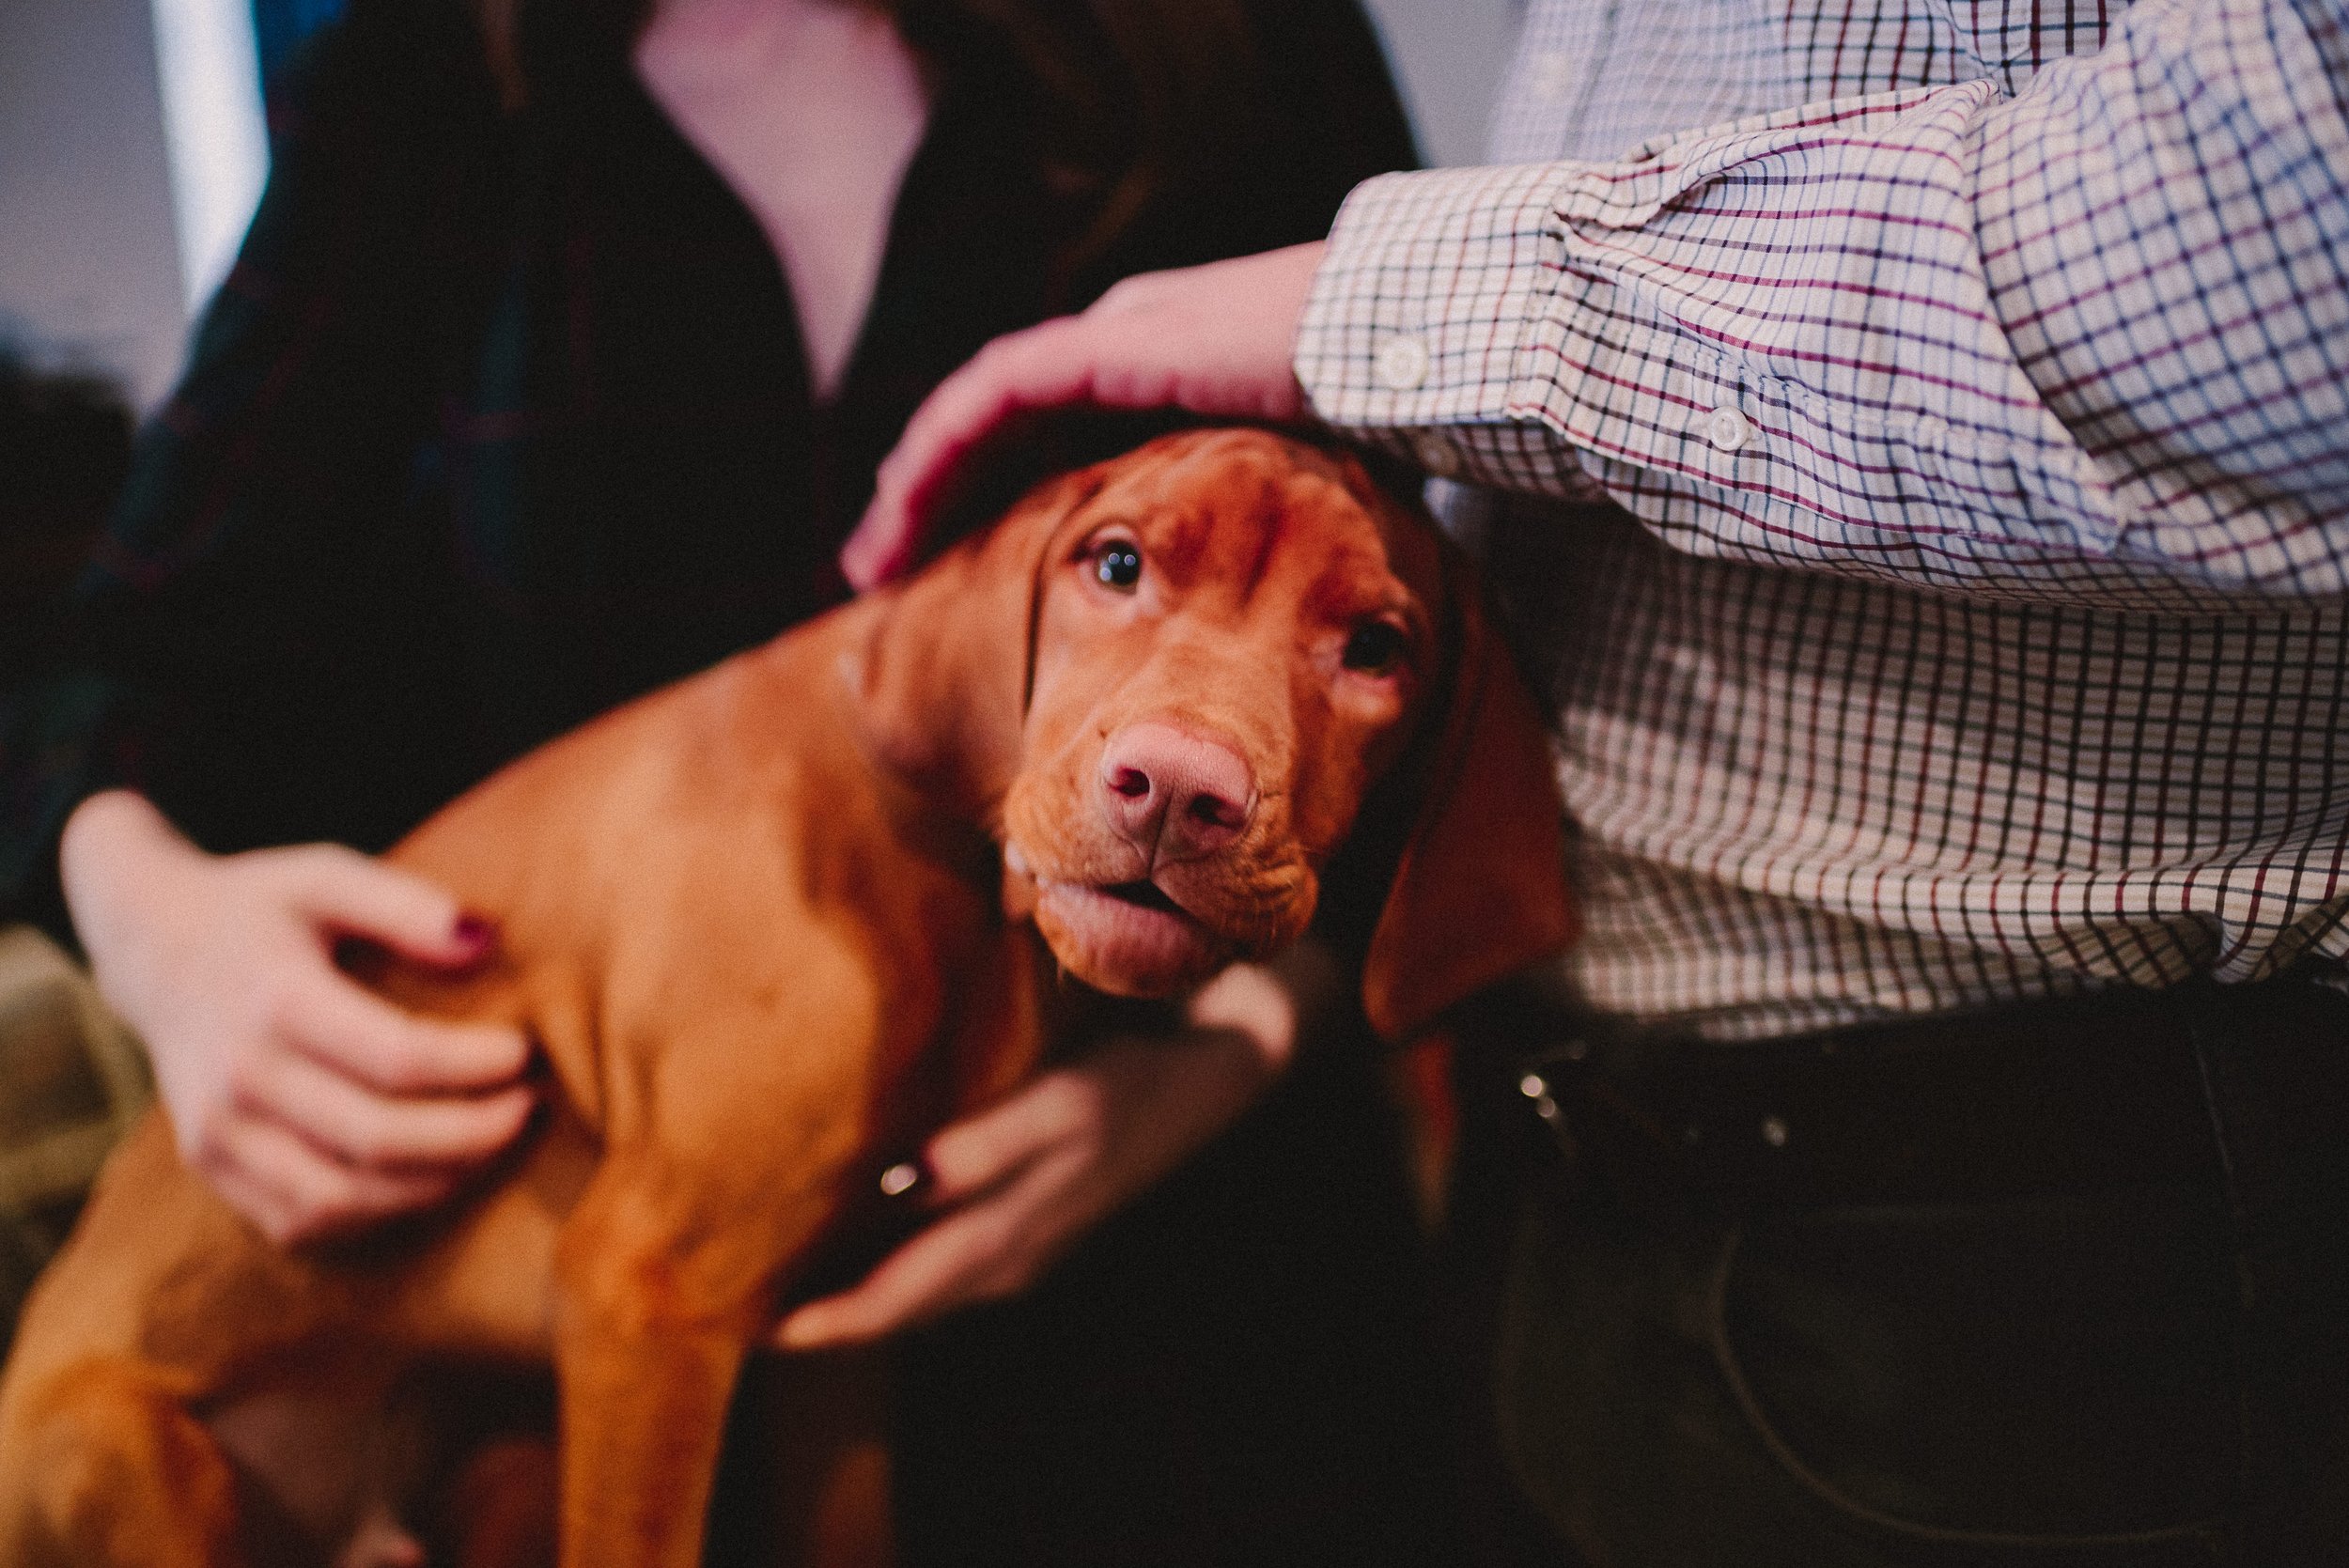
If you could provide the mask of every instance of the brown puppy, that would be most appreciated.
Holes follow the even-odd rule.
[[[275,1410],[281,1434],[364,1426],[420,1365],[551,1362],[558,1380],[562,1562],[696,1564],[727,1403],[747,1353],[817,1247],[862,1207],[881,1166],[945,1119],[1003,1093],[1035,1063],[1059,997],[1049,964],[1100,992],[1157,997],[1295,939],[1315,910],[1319,875],[1379,776],[1401,764],[1424,796],[1368,952],[1365,1004],[1381,1031],[1400,1037],[1471,989],[1556,950],[1568,935],[1551,774],[1535,715],[1433,534],[1378,493],[1353,462],[1257,431],[1183,434],[1049,486],[902,589],[860,602],[563,737],[495,776],[421,827],[392,857],[450,888],[504,932],[500,960],[459,982],[386,971],[386,992],[433,1015],[519,1022],[544,1048],[558,1112],[473,1202],[427,1224],[349,1246],[289,1254],[264,1244],[179,1164],[163,1120],[150,1117],[111,1163],[76,1236],[37,1290],[0,1391],[0,1562],[227,1564],[255,1555],[252,1486],[225,1451],[268,1452],[248,1431]],[[805,1408],[804,1560],[866,1560],[851,1506],[878,1473],[853,1390]]]

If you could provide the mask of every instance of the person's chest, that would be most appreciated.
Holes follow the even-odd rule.
[[[901,183],[928,122],[929,90],[923,67],[885,12],[827,0],[673,0],[656,8],[632,54],[633,72],[650,98],[754,216],[783,268],[791,291],[810,383],[820,399],[834,394],[872,298]]]
[[[618,702],[767,639],[848,598],[835,553],[869,497],[875,467],[923,395],[990,337],[1045,314],[1052,251],[1071,226],[1033,168],[1014,105],[947,92],[899,191],[868,318],[832,399],[814,396],[786,274],[755,217],[624,71],[548,90],[517,123],[460,286],[436,314],[432,406],[411,468],[392,579],[381,598],[401,620],[384,635],[451,665],[479,754],[493,762]]]
[[[817,395],[791,283],[756,214],[630,79],[618,75],[534,106],[517,139],[506,194],[484,249],[478,318],[451,317],[433,479],[450,489],[467,567],[500,593],[599,614],[620,603],[762,598],[779,576],[814,573],[827,583],[812,601],[792,591],[803,614],[839,593],[828,559],[869,494],[871,470],[926,390],[990,337],[1044,314],[1051,248],[1066,224],[1025,159],[1018,116],[949,91],[893,199],[867,311],[830,398]]]

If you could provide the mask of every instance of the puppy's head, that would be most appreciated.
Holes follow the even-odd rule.
[[[1318,901],[1322,873],[1380,779],[1399,769],[1422,798],[1370,947],[1365,1002],[1383,1032],[1405,1034],[1466,992],[1554,951],[1567,937],[1554,785],[1537,717],[1434,531],[1379,491],[1355,462],[1259,430],[1178,434],[1049,486],[905,588],[881,622],[863,666],[862,717],[878,753],[941,800],[989,825],[1004,846],[1006,907],[1032,917],[1063,965],[1079,979],[1115,995],[1167,995],[1237,959],[1268,956],[1302,935]]]

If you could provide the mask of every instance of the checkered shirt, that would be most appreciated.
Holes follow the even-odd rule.
[[[2349,0],[1534,0],[1494,124],[1495,166],[1385,178],[1360,188],[1341,217],[1304,318],[1296,366],[1321,417],[1455,481],[1452,518],[1480,546],[1528,665],[1556,703],[1574,865],[1589,924],[1571,979],[1594,1006],[1726,1039],[2107,986],[2349,973]]]

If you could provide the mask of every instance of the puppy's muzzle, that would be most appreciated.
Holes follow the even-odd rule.
[[[1254,815],[1259,796],[1250,766],[1229,746],[1159,722],[1131,723],[1112,736],[1105,747],[1098,771],[1098,800],[1110,828],[1142,854],[1146,875],[1160,865],[1203,858],[1223,849],[1238,839]]]

